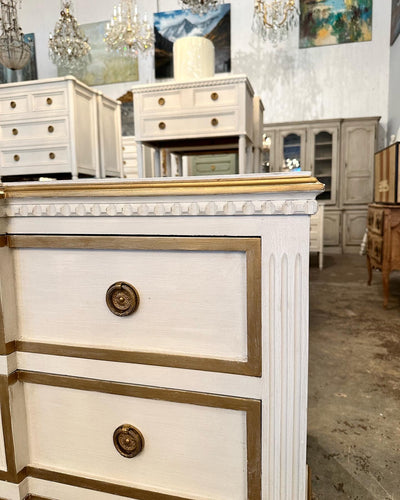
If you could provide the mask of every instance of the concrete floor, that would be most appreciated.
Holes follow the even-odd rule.
[[[312,255],[310,265],[310,339],[308,438],[308,463],[311,468],[313,500],[334,500],[338,499],[365,500],[400,500],[400,272],[392,273],[390,281],[391,298],[387,310],[383,308],[382,280],[380,272],[374,271],[372,286],[367,286],[366,258],[358,255],[325,255],[323,271],[317,268],[317,259]]]

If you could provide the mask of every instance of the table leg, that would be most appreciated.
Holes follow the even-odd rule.
[[[239,174],[243,174],[246,173],[246,136],[244,135],[240,135],[239,138]]]
[[[154,176],[157,177],[161,177],[161,168],[160,149],[158,148],[157,147],[154,151]]]
[[[137,161],[138,175],[139,179],[144,177],[143,158],[144,150],[143,145],[141,141],[137,141],[136,143],[137,153]]]

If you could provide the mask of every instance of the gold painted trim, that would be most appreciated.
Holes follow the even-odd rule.
[[[247,470],[248,500],[261,500],[261,404],[260,400],[187,391],[127,384],[100,380],[49,374],[45,373],[26,371],[18,371],[18,380],[23,383],[28,383],[86,391],[163,401],[239,411],[244,411],[246,415],[247,449]],[[34,477],[87,488],[142,500],[190,500],[178,497],[161,494],[89,479],[31,467],[27,467],[27,475]]]
[[[261,333],[261,239],[257,237],[159,237],[145,236],[141,237],[131,236],[52,236],[30,235],[16,235],[8,237],[10,248],[93,249],[138,250],[218,251],[240,251],[246,253],[247,323],[247,361],[237,361],[203,357],[109,349],[104,349],[44,343],[16,341],[16,347],[19,351],[121,362],[125,362],[236,374],[254,376],[261,376],[262,372]]]
[[[3,184],[2,189],[6,199],[37,197],[45,198],[86,197],[96,197],[165,196],[182,196],[193,195],[262,193],[294,191],[299,192],[322,192],[325,186],[314,177],[299,174],[291,177],[280,176],[232,177],[226,179],[222,178],[198,179],[181,179],[130,181],[106,182],[98,181],[82,182],[78,181],[72,182],[35,183],[19,185],[20,184]]]

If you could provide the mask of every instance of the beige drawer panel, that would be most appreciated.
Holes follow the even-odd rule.
[[[61,138],[66,139],[68,135],[68,127],[67,118],[59,120],[51,120],[44,121],[8,123],[0,126],[1,140],[14,141],[41,139],[59,139]]]
[[[165,112],[165,111],[181,109],[183,106],[184,91],[180,90],[171,91],[148,93],[143,94],[139,96],[140,108],[143,112]]]
[[[25,393],[30,465],[41,470],[55,471],[53,480],[57,480],[57,471],[74,478],[81,476],[116,485],[114,493],[118,493],[118,485],[132,488],[130,498],[143,498],[143,492],[153,492],[155,500],[164,493],[190,499],[244,500],[248,498],[260,498],[259,484],[260,424],[260,401],[196,393],[114,383],[23,372],[18,375]],[[113,440],[114,431],[124,423],[133,426],[142,436],[143,447],[139,454],[131,458],[124,457],[117,450]]]
[[[66,146],[56,146],[52,147],[50,146],[45,148],[16,148],[12,150],[2,151],[2,167],[8,168],[9,167],[19,167],[43,165],[66,164],[69,162],[69,148]]]
[[[238,129],[238,115],[237,111],[227,112],[216,111],[215,115],[199,115],[177,116],[159,118],[145,119],[142,121],[143,141],[147,138],[156,138],[161,141],[164,138],[174,137],[178,134],[182,137],[194,136],[198,137],[211,135],[215,136],[235,133]]]
[[[9,119],[16,116],[20,114],[26,113],[30,111],[29,100],[27,95],[11,95],[9,96],[3,96],[0,100],[0,120]]]
[[[232,107],[238,105],[238,89],[236,85],[228,85],[230,86],[225,86],[217,87],[219,86],[204,88],[195,88],[193,92],[194,92],[194,107],[196,108],[200,107],[215,108],[222,106]]]
[[[32,93],[33,107],[33,111],[41,112],[48,111],[53,111],[66,110],[67,106],[67,95],[65,90],[60,89],[51,91]]]
[[[16,237],[10,240],[10,246],[22,246],[13,252],[15,265],[20,341],[85,347],[90,346],[95,350],[106,349],[137,353],[134,362],[196,368],[212,371],[241,372],[254,375],[258,374],[260,359],[259,345],[260,325],[260,244],[258,238],[204,238],[110,237]],[[137,310],[129,316],[119,317],[110,311],[106,303],[106,293],[110,286],[121,281],[133,285],[141,298]],[[40,248],[26,248],[36,245]],[[54,248],[42,248],[47,245]]]

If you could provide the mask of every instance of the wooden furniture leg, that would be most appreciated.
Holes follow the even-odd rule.
[[[372,267],[370,259],[367,253],[367,260],[368,278],[368,285],[371,285],[372,279]]]

